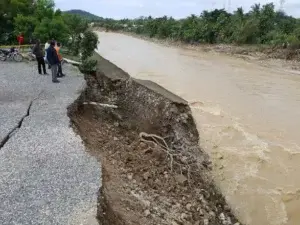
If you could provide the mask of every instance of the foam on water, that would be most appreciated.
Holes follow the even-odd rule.
[[[245,224],[268,224],[272,225],[295,224],[293,220],[289,219],[289,207],[287,206],[291,201],[298,209],[300,202],[293,202],[296,199],[300,199],[300,191],[286,193],[286,185],[293,189],[298,181],[300,185],[300,177],[297,182],[293,182],[294,177],[286,178],[284,183],[281,178],[275,180],[281,172],[280,177],[289,176],[289,162],[283,158],[293,160],[293,156],[300,156],[297,150],[298,146],[294,144],[292,149],[276,143],[260,138],[259,135],[249,132],[246,127],[236,118],[231,117],[217,105],[215,106],[211,103],[202,103],[191,102],[190,106],[196,119],[199,123],[198,128],[200,132],[201,140],[207,140],[200,145],[205,148],[210,154],[214,163],[214,173],[215,177],[227,199],[235,209],[236,213],[239,214]],[[253,205],[263,205],[259,212],[253,208]],[[206,124],[202,122],[210,121]],[[279,156],[284,155],[284,157]]]

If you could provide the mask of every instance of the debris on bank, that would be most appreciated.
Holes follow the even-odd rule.
[[[81,63],[70,59],[64,58],[64,61],[67,63],[71,64],[75,66],[79,66]]]

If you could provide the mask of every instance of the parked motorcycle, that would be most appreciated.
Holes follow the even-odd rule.
[[[9,59],[13,60],[17,62],[21,62],[23,59],[22,55],[19,52],[16,48],[12,47],[10,50],[2,49],[0,49],[0,60],[3,61],[7,61],[5,60]]]

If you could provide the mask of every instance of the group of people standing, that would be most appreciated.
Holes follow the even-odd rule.
[[[61,45],[60,43],[53,40],[49,41],[45,44],[45,49],[44,51],[42,47],[39,40],[38,40],[34,46],[32,52],[35,56],[38,64],[38,70],[39,74],[42,74],[42,68],[43,70],[43,74],[47,74],[45,62],[45,60],[48,64],[50,70],[51,68],[52,78],[52,82],[55,83],[59,83],[58,77],[62,77],[65,76],[62,71],[62,61],[63,59],[59,52]]]

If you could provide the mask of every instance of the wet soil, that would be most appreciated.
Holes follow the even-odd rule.
[[[164,150],[158,145],[142,141],[137,132],[123,127],[113,119],[106,115],[100,116],[94,106],[88,105],[84,106],[80,106],[78,111],[74,111],[70,114],[75,129],[82,138],[89,152],[101,162],[103,169],[103,186],[99,192],[99,197],[98,218],[101,224],[105,225],[122,224],[135,225],[139,224],[152,225],[156,224],[189,225],[197,225],[210,224],[214,225],[223,224],[235,224],[237,221],[224,199],[215,188],[212,182],[203,179],[202,174],[208,171],[190,170],[184,166],[176,166],[183,158],[174,158],[172,170],[170,166],[170,159]]]

